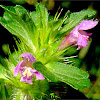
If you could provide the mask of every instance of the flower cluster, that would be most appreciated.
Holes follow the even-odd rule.
[[[24,59],[22,61],[18,63],[18,64],[14,69],[14,76],[17,76],[20,70],[21,74],[21,78],[20,81],[23,82],[25,82],[29,84],[32,84],[32,80],[34,73],[35,75],[38,80],[42,80],[46,78],[39,72],[33,68],[32,67],[32,63],[36,62],[36,60],[32,55],[31,53],[24,53],[19,56],[21,57]]]
[[[90,29],[94,27],[98,24],[98,21],[86,20],[84,20],[72,30],[61,43],[59,47],[59,50],[62,50],[67,47],[73,44],[73,46],[78,46],[77,50],[81,49],[82,47],[86,47],[88,45],[87,41],[90,40],[90,36],[93,34],[91,33],[88,34],[86,31],[83,30],[87,30]]]

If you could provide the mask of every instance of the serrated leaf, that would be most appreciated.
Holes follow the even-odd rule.
[[[47,64],[46,67],[49,71],[53,73],[54,76],[55,74],[55,78],[56,77],[61,81],[66,83],[76,89],[82,90],[80,89],[82,89],[90,86],[90,82],[88,78],[89,76],[90,75],[86,72],[82,70],[77,68],[78,67],[73,67],[73,66],[58,62],[51,62]]]

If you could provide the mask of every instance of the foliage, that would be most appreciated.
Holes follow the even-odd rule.
[[[15,40],[18,48],[19,49],[14,51],[16,52],[11,53],[9,49],[9,58],[7,59],[2,58],[6,64],[0,65],[0,80],[1,84],[5,87],[4,83],[8,83],[12,85],[14,88],[10,91],[16,91],[16,97],[15,95],[16,100],[23,99],[25,99],[25,96],[30,95],[29,99],[30,98],[34,98],[35,99],[40,98],[42,99],[45,95],[49,94],[47,91],[49,87],[48,86],[48,82],[59,82],[57,81],[63,82],[78,90],[82,90],[82,89],[90,86],[89,75],[88,73],[76,67],[69,64],[66,64],[63,62],[66,58],[63,56],[67,54],[65,53],[72,47],[69,47],[61,51],[58,50],[59,45],[63,39],[65,34],[67,34],[78,24],[84,19],[88,18],[88,19],[95,15],[95,11],[87,10],[83,10],[79,12],[71,13],[68,11],[65,15],[63,19],[59,19],[59,13],[57,17],[57,13],[54,18],[51,20],[47,20],[49,19],[49,15],[47,9],[41,4],[37,4],[36,7],[36,11],[28,12],[26,9],[19,5],[15,6],[16,7],[11,6],[7,6],[1,5],[1,6],[5,11],[3,17],[0,17],[0,23],[12,34],[18,37],[19,39],[20,40]],[[25,52],[29,52],[33,54],[37,61],[38,62],[33,63],[33,67],[38,71],[42,73],[46,78],[45,80],[41,80],[41,81],[35,79],[35,76],[33,79],[33,85],[31,85],[19,81],[20,77],[20,73],[17,77],[13,77],[13,70],[18,63],[22,59],[18,56]]]

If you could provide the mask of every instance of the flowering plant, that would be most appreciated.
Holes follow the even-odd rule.
[[[87,30],[92,28],[96,26],[98,22],[99,21],[94,21],[89,19],[97,13],[95,11],[87,10],[83,10],[79,12],[71,13],[68,11],[65,15],[63,19],[59,19],[59,13],[57,17],[57,13],[54,18],[50,20],[49,21],[49,16],[46,8],[41,4],[37,4],[36,7],[36,11],[29,12],[24,8],[22,6],[18,5],[14,7],[10,6],[5,6],[1,5],[1,6],[5,11],[3,17],[0,17],[0,23],[12,34],[18,37],[19,38],[16,42],[18,49],[13,53],[10,52],[9,57],[8,59],[4,59],[5,64],[7,65],[0,65],[0,69],[2,69],[2,73],[0,73],[0,78],[6,83],[8,83],[17,88],[18,96],[16,96],[16,98],[20,98],[20,93],[24,94],[23,97],[24,99],[27,93],[30,96],[26,98],[32,98],[36,99],[37,98],[39,99],[46,95],[48,88],[49,88],[48,83],[53,82],[63,82],[69,85],[75,89],[80,90],[90,86],[89,75],[87,72],[80,69],[75,66],[70,65],[72,64],[67,64],[63,61],[67,59],[65,56],[67,50],[73,47],[70,45],[77,46],[78,46],[77,50],[81,49],[82,47],[86,47],[88,44],[87,40],[88,41],[92,33],[88,33],[82,30]],[[23,60],[20,58],[21,56]]]
[[[33,84],[32,81],[32,79],[35,72],[36,77],[38,80],[42,80],[45,79],[42,74],[37,71],[36,70],[32,68],[32,63],[36,62],[35,58],[31,55],[33,54],[28,53],[24,53],[19,56],[24,58],[23,59],[20,63],[19,61],[18,65],[14,68],[14,76],[17,76],[19,71],[21,72],[21,77],[20,81],[23,82],[25,82],[29,84]]]

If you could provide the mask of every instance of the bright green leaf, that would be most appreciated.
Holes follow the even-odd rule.
[[[80,69],[79,69],[76,67],[71,66],[63,63],[57,62],[51,62],[47,64],[46,67],[49,71],[53,73],[53,75],[59,79],[61,81],[66,83],[74,88],[81,90],[82,89],[90,86],[90,82],[88,78],[89,76],[90,75],[86,72]]]

